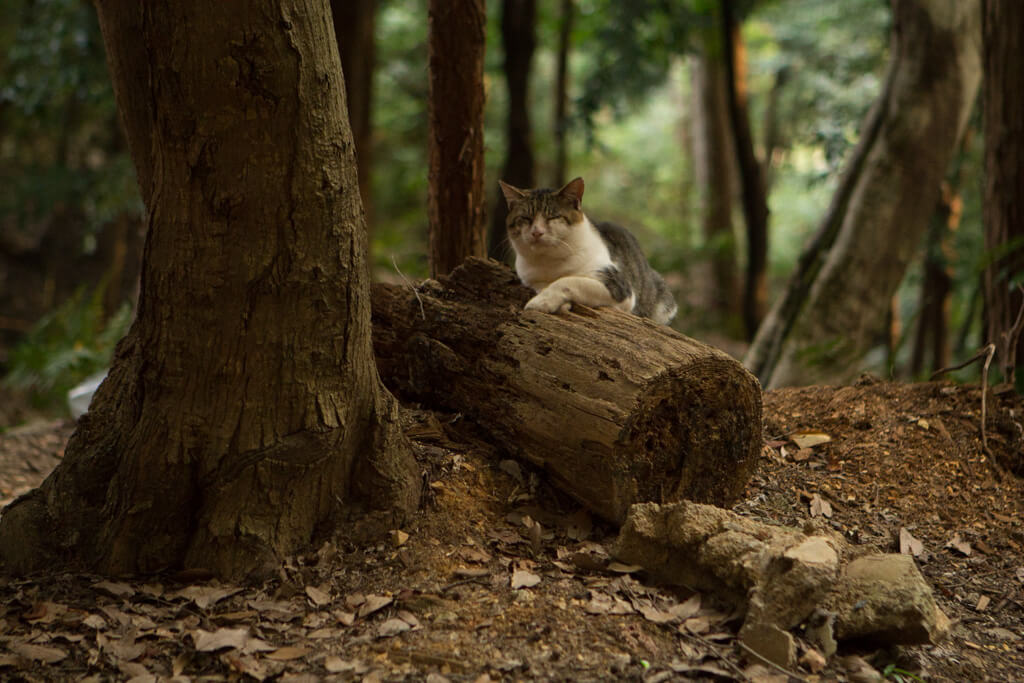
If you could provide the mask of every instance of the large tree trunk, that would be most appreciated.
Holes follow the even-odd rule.
[[[766,278],[768,243],[768,221],[769,213],[762,167],[755,155],[746,95],[746,64],[745,49],[740,32],[740,24],[732,0],[722,0],[721,32],[727,83],[727,101],[734,148],[738,165],[742,203],[747,235],[747,263],[744,283],[743,316],[747,339],[752,339],[764,315],[767,303],[767,285]]]
[[[373,219],[373,210],[371,177],[373,154],[372,117],[373,77],[375,66],[375,32],[377,0],[331,0],[333,21],[345,84],[347,109],[355,147],[359,187],[368,229],[372,233]]]
[[[505,55],[504,72],[508,93],[508,104],[506,130],[506,156],[501,178],[506,182],[517,187],[532,188],[535,184],[535,175],[528,93],[529,78],[535,45],[536,0],[503,0],[501,20],[502,43]],[[507,257],[511,251],[507,239],[506,220],[508,212],[506,200],[501,192],[497,192],[491,219],[491,227],[488,254],[499,260]]]
[[[242,15],[232,3],[187,2],[152,5],[127,0],[97,2],[115,92],[135,162],[149,222],[137,319],[118,348],[110,374],[69,442],[64,460],[39,488],[11,505],[0,519],[0,549],[6,569],[20,572],[69,566],[116,574],[180,567],[205,568],[230,579],[263,574],[331,528],[344,505],[359,502],[400,511],[412,510],[418,498],[418,479],[408,446],[396,424],[396,401],[380,386],[371,351],[367,264],[351,134],[343,106],[343,83],[326,1],[283,1]]]
[[[1013,343],[1009,336],[1024,301],[1024,297],[1010,283],[1020,281],[1024,266],[1024,174],[1024,90],[1024,3],[1007,0],[984,0],[984,96],[985,176],[984,207],[985,239],[987,253],[998,257],[991,262],[984,275],[986,333],[988,342],[997,343],[1005,381],[1014,382],[1014,369],[1019,378],[1024,367],[1024,333]]]
[[[471,259],[440,282],[429,280],[416,289],[380,284],[373,288],[374,344],[379,367],[386,384],[405,398],[465,415],[507,451],[547,470],[556,484],[601,517],[620,524],[631,504],[643,501],[667,502],[684,498],[728,506],[741,495],[761,450],[761,401],[759,384],[740,364],[727,355],[645,319],[615,310],[579,308],[566,316],[521,310],[533,292],[520,285],[514,272],[493,261]]]
[[[707,30],[702,37],[702,49],[692,59],[693,125],[693,164],[699,192],[704,244],[710,254],[713,283],[712,305],[715,311],[727,318],[737,318],[740,310],[739,279],[737,269],[737,248],[732,219],[734,195],[735,159],[729,117],[727,94],[728,85],[722,45],[718,34]]]
[[[785,295],[779,299],[762,325],[745,361],[766,387],[846,380],[860,371],[859,361],[880,337],[889,303],[921,241],[938,197],[940,184],[966,123],[980,79],[980,0],[894,0],[893,56],[882,95],[867,117],[860,140],[818,231],[803,253]]]
[[[430,255],[431,271],[434,276],[448,273],[469,256],[483,256],[486,252],[486,242],[483,143],[483,65],[486,19],[484,0],[429,0],[429,194]]]
[[[556,63],[556,75],[554,91],[555,110],[553,120],[554,158],[552,187],[561,187],[567,180],[568,147],[567,143],[568,119],[569,61],[572,29],[575,13],[574,0],[561,0]]]

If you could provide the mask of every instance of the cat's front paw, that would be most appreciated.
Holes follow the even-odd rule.
[[[554,292],[549,289],[545,289],[527,302],[525,306],[525,310],[537,310],[549,313],[564,313],[569,311],[571,307],[571,302],[564,297]]]

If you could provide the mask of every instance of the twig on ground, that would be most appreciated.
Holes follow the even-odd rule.
[[[989,343],[970,358],[962,363],[937,370],[932,374],[930,379],[934,380],[939,376],[951,371],[960,369],[984,357],[985,359],[982,370],[981,387],[982,391],[981,414],[981,423],[980,427],[983,453],[994,462],[992,454],[988,447],[986,425],[987,413],[988,371],[993,357],[996,352],[996,347],[995,343]],[[1015,339],[1019,336],[1020,330],[1015,322],[1013,335]],[[1018,323],[1024,324],[1024,316],[1018,315]],[[1024,314],[1024,306],[1020,311]]]

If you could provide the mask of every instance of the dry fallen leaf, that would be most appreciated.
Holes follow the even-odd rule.
[[[125,583],[107,581],[105,580],[92,584],[93,588],[101,590],[110,594],[116,597],[129,597],[135,594],[135,589],[131,586]]]
[[[24,658],[42,662],[48,664],[53,664],[67,658],[67,653],[63,650],[58,648],[38,645],[27,643],[14,643],[8,645],[9,649],[18,655]]]
[[[297,646],[284,646],[273,651],[265,655],[266,658],[277,661],[289,661],[303,657],[311,652],[310,649]]]
[[[822,432],[806,431],[808,432],[797,432],[790,435],[790,439],[796,444],[798,448],[812,448],[818,445],[832,441],[832,436]]]
[[[811,517],[817,517],[822,516],[828,518],[832,517],[833,511],[831,504],[827,500],[823,498],[818,494],[816,493],[812,495],[809,507]]]
[[[330,594],[314,586],[306,586],[305,591],[306,594],[317,608],[332,603],[332,598]]]
[[[174,598],[180,597],[190,600],[198,607],[204,610],[223,599],[241,591],[242,589],[238,587],[227,587],[205,586],[193,585],[180,590],[168,596]]]
[[[412,629],[411,625],[402,619],[392,618],[382,623],[378,629],[378,637],[391,637]]]
[[[975,606],[975,610],[979,612],[985,611],[990,604],[991,600],[987,595],[982,595],[979,599]]]
[[[511,580],[511,587],[514,589],[533,587],[540,583],[541,579],[539,575],[533,573],[526,570],[519,569],[514,571]]]
[[[638,610],[646,620],[659,624],[663,624],[671,622],[677,619],[677,616],[668,611],[662,610],[651,605],[643,605],[638,606]]]
[[[687,619],[697,614],[701,606],[701,594],[696,593],[684,602],[676,605],[669,609],[669,612],[679,619]]]
[[[369,595],[359,608],[358,615],[361,619],[385,607],[393,602],[393,598],[389,596],[379,595]]]
[[[947,543],[945,547],[956,551],[965,556],[970,556],[972,553],[972,549],[969,543],[961,538],[960,533],[955,533],[952,539]]]
[[[705,633],[710,629],[710,624],[708,618],[702,616],[700,617],[693,617],[685,620],[682,627],[691,634],[698,635]]]
[[[409,539],[409,534],[401,530],[396,530],[390,531],[390,536],[393,547],[402,547]]]
[[[628,574],[637,572],[643,570],[642,565],[630,565],[615,561],[611,561],[607,566],[607,570],[617,573],[624,574]]]
[[[225,659],[234,670],[240,673],[248,675],[260,681],[262,681],[269,677],[270,673],[268,667],[254,657],[248,656],[242,656],[228,655]]]
[[[901,554],[908,554],[917,557],[921,556],[924,552],[924,546],[922,542],[916,538],[905,528],[901,527],[899,531],[899,550]]]
[[[190,633],[196,650],[204,652],[214,651],[225,648],[242,649],[249,638],[248,629],[244,627],[235,629],[221,628],[214,632],[209,632],[202,629],[196,629]]]

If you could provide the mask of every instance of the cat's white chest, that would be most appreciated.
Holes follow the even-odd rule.
[[[574,275],[591,277],[612,264],[610,253],[606,244],[589,220],[585,218],[583,223],[572,227],[569,236],[558,248],[536,251],[525,251],[516,250],[515,270],[523,283],[537,291],[541,290],[560,278]]]

